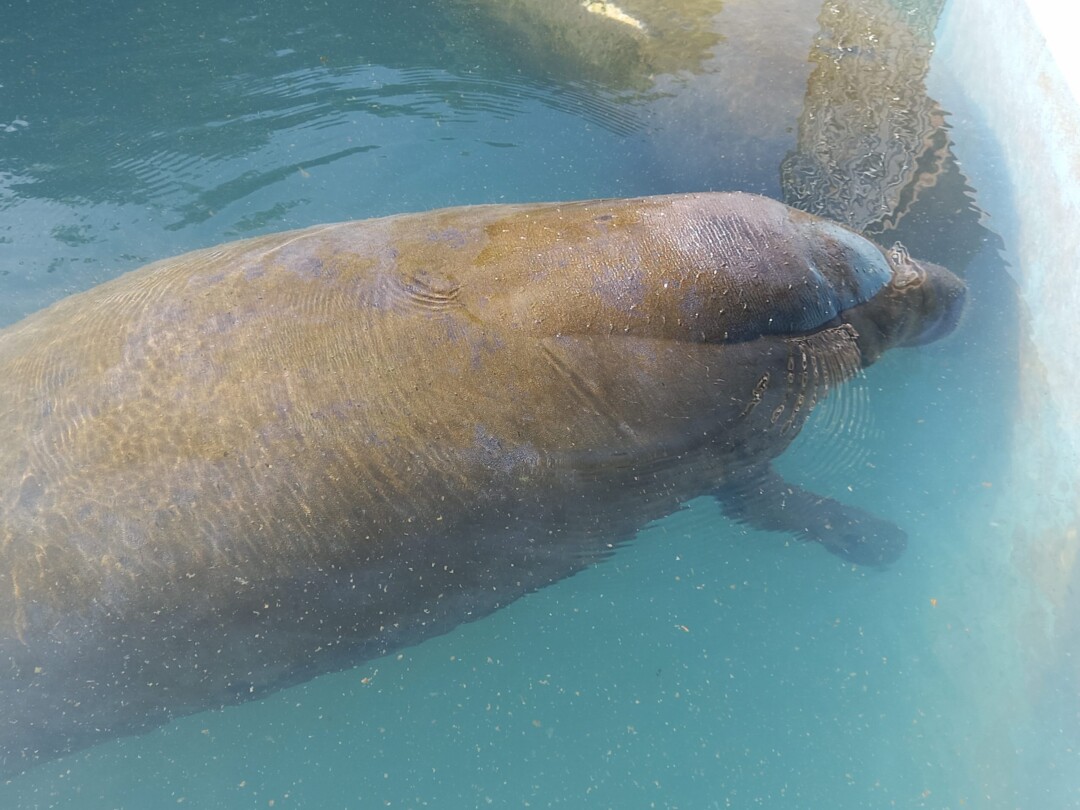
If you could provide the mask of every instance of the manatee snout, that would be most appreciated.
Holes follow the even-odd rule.
[[[890,249],[882,250],[892,277],[873,297],[845,311],[841,318],[857,330],[862,366],[870,366],[889,348],[920,346],[944,337],[953,331],[961,319],[966,297],[966,285],[960,278],[942,266],[913,259],[899,242]]]
[[[922,303],[917,309],[921,314],[920,322],[910,335],[898,344],[909,347],[927,344],[949,335],[958,325],[964,309],[966,298],[966,285],[960,278],[942,266],[928,262],[912,261],[921,278],[918,291],[922,298]]]

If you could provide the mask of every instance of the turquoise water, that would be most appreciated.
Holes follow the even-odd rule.
[[[0,808],[664,807],[1011,807],[1066,794],[1067,788],[1027,777],[989,707],[1021,689],[995,616],[1002,561],[988,515],[998,495],[1013,388],[1018,311],[991,222],[1009,222],[1010,211],[983,211],[948,150],[950,124],[994,142],[977,121],[940,112],[966,107],[945,66],[932,61],[929,81],[940,90],[923,125],[895,229],[867,219],[868,229],[962,273],[971,285],[970,310],[956,335],[942,343],[890,355],[819,413],[780,465],[791,478],[897,521],[912,538],[907,556],[884,572],[852,568],[820,551],[730,523],[705,499],[647,529],[609,561],[432,641],[242,706],[187,717],[142,737],[117,740],[48,764],[0,786]],[[317,223],[462,204],[737,189],[792,197],[780,166],[812,142],[800,135],[800,115],[823,104],[808,58],[822,23],[797,2],[763,4],[758,12],[715,4],[717,40],[696,70],[665,77],[644,71],[619,80],[536,42],[537,28],[515,30],[472,2],[139,4],[120,0],[88,7],[59,1],[14,7],[0,32],[0,326],[150,260],[241,237]],[[773,38],[747,36],[771,21]]]

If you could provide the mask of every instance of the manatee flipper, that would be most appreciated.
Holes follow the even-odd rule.
[[[812,540],[820,543],[830,552],[850,562],[866,565],[884,565],[897,559],[906,548],[906,533],[896,525],[861,509],[808,491],[788,482],[775,472],[769,464],[738,481],[719,488],[713,493],[728,517],[758,529],[790,533],[800,540]]]

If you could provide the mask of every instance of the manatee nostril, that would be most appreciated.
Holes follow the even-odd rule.
[[[898,289],[920,284],[926,279],[926,272],[917,262],[913,260],[902,242],[896,241],[888,253],[888,259],[893,271],[892,285]]]
[[[925,280],[925,276],[921,274],[916,270],[910,267],[907,267],[902,269],[898,269],[892,283],[895,288],[902,289],[911,286],[920,284]]]

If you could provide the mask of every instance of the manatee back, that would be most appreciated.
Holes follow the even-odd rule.
[[[690,342],[733,343],[768,335],[784,336],[806,334],[835,323],[842,312],[870,299],[887,284],[892,274],[884,254],[874,244],[842,226],[799,212],[771,199],[743,193],[706,193],[515,207],[504,212],[491,208],[491,218],[468,243],[483,246],[468,262],[468,280],[461,288],[462,302],[484,317],[536,335],[572,334],[623,335]],[[466,233],[469,208],[444,211],[447,233]]]

